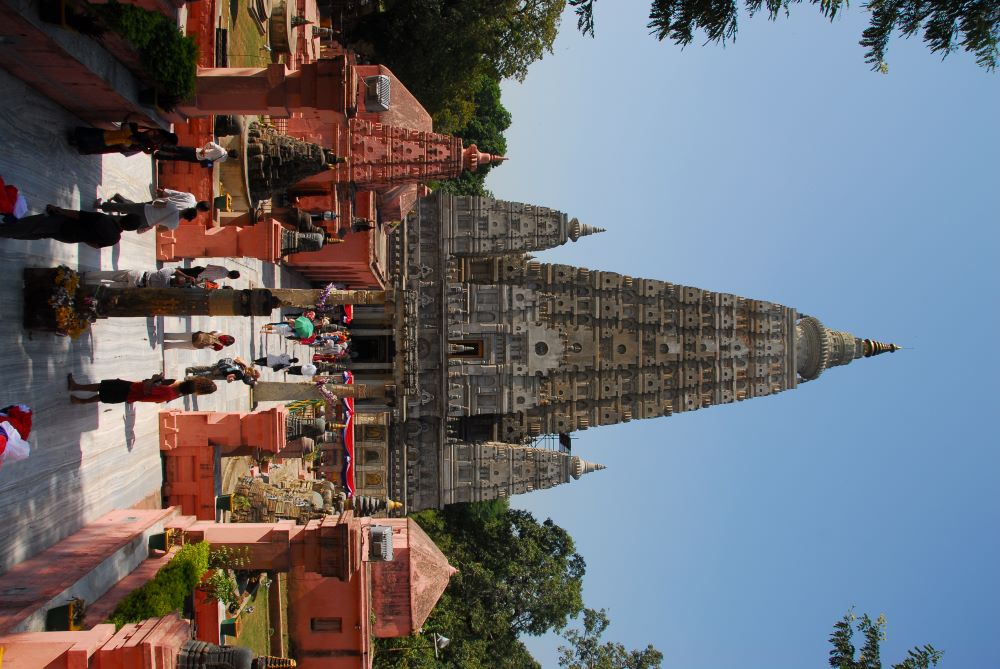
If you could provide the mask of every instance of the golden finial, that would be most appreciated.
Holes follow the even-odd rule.
[[[870,357],[887,352],[894,352],[903,348],[897,344],[880,342],[875,340],[867,339],[863,339],[864,351],[864,357]]]

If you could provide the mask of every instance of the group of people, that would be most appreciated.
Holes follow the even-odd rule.
[[[84,272],[81,276],[81,282],[86,285],[97,285],[112,288],[125,288],[148,287],[156,288],[189,287],[217,288],[221,279],[237,279],[241,276],[239,271],[229,270],[223,266],[211,264],[205,266],[181,267],[172,267],[149,271],[129,270],[130,269],[93,271]]]
[[[93,211],[68,209],[48,204],[43,213],[17,218],[7,214],[0,225],[0,237],[25,240],[50,239],[69,244],[85,244],[97,248],[115,246],[121,239],[122,232],[131,231],[144,233],[155,228],[176,229],[182,219],[192,221],[202,212],[211,210],[210,203],[196,199],[192,193],[159,188],[153,200],[136,202],[116,194],[106,200],[97,199]],[[106,130],[88,127],[76,127],[68,133],[69,142],[82,154],[120,153],[127,156],[140,152],[150,153],[158,160],[195,162],[207,167],[235,156],[237,152],[229,152],[212,140],[201,147],[177,146],[177,135],[159,128],[147,128],[125,121],[118,129]]]
[[[316,311],[308,310],[299,315],[290,315],[280,322],[267,324],[262,329],[262,333],[269,334],[280,334],[299,343],[313,347],[316,354],[341,360],[349,358],[349,334],[345,327],[331,322],[328,316],[318,317]]]
[[[86,244],[96,249],[113,246],[120,242],[123,231],[133,231],[141,234],[158,227],[166,229],[177,229],[181,219],[194,220],[199,212],[210,211],[211,207],[207,201],[199,201],[190,193],[159,188],[153,201],[134,202],[116,193],[106,201],[98,199],[94,204],[95,211],[65,209],[49,204],[43,213],[5,221],[0,227],[0,237],[25,240],[50,239],[69,244]]]
[[[308,377],[336,369],[335,361],[347,356],[349,337],[344,327],[331,322],[330,312],[319,318],[314,310],[266,326],[265,331],[280,333],[300,343],[314,346],[313,362],[303,361],[287,353],[268,354],[249,362],[237,356],[224,357],[212,364],[186,367],[184,378],[169,378],[161,372],[141,380],[105,379],[92,383],[80,383],[71,372],[65,378],[70,401],[75,405],[167,402],[186,396],[201,396],[217,392],[221,380],[255,386],[263,369]],[[69,209],[50,204],[40,214],[28,215],[27,203],[8,187],[2,193],[12,201],[0,213],[0,238],[27,240],[50,239],[67,244],[84,244],[98,249],[118,245],[124,232],[145,233],[153,229],[172,230],[212,209],[209,202],[199,201],[192,193],[157,187],[151,200],[133,201],[118,193],[93,202],[92,208]],[[199,147],[179,146],[176,134],[127,122],[113,130],[78,127],[69,131],[69,142],[81,155],[147,153],[159,161],[185,161],[208,168],[238,155],[211,141]],[[220,280],[240,278],[240,273],[218,264],[192,267],[173,267],[147,271],[128,269],[90,271],[79,274],[82,284],[116,288],[168,288],[193,286],[216,289]],[[28,439],[31,428],[31,410],[19,404],[0,409],[0,464],[27,458],[29,450]],[[314,237],[322,237],[322,243],[340,243],[347,232],[369,230],[373,223],[357,220],[334,237],[322,225],[337,219],[336,213],[313,214],[294,208],[290,214],[291,229],[298,233],[296,250],[305,250]],[[218,331],[164,332],[163,349],[223,351],[235,344],[235,337]]]
[[[185,395],[207,395],[216,391],[217,387],[213,380],[206,375],[188,374],[187,379],[166,379],[163,374],[156,374],[142,381],[129,381],[121,379],[108,379],[92,384],[78,384],[71,373],[67,377],[68,391],[96,393],[89,396],[70,395],[70,401],[75,404],[105,403],[166,402]],[[197,350],[209,348],[218,351],[235,343],[235,337],[216,331],[207,331],[164,333],[164,348]]]
[[[80,126],[72,129],[68,134],[67,140],[80,153],[86,155],[117,153],[128,156],[141,152],[153,155],[157,161],[179,161],[197,163],[205,167],[210,167],[227,159],[237,157],[237,151],[228,151],[214,141],[210,141],[201,147],[178,146],[179,139],[176,134],[159,128],[144,127],[132,122],[124,122],[118,129],[108,130]]]

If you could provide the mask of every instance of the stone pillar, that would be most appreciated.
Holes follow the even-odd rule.
[[[363,328],[351,327],[350,332],[352,337],[363,337],[392,336],[395,332],[390,328]]]
[[[322,397],[317,389],[316,382],[258,382],[253,389],[253,398],[255,402],[270,401],[280,401],[287,402],[303,400],[318,399]],[[357,382],[349,385],[327,383],[325,387],[339,398],[348,397],[357,399],[386,398],[387,390],[385,383],[371,383]]]
[[[211,290],[198,288],[113,288],[81,286],[81,290],[97,298],[100,304],[99,311],[102,317],[142,317],[154,315],[174,315],[178,316],[197,315],[228,316],[269,316],[275,305],[270,292],[265,289],[225,290]]]
[[[392,321],[391,315],[386,313],[386,310],[380,310],[368,305],[355,305],[354,316],[351,326],[358,327],[364,326],[371,327],[391,325]]]
[[[292,112],[303,112],[306,117],[332,122],[343,119],[349,109],[357,107],[358,81],[356,70],[341,56],[333,59],[322,59],[314,63],[303,64],[298,70],[290,71],[282,64],[272,64],[265,68],[198,68],[195,98],[189,102],[178,106],[178,110],[191,117],[227,114],[252,116],[266,114],[278,117],[289,117]]]
[[[387,298],[387,291],[373,290],[332,290],[325,303],[331,306],[365,304],[363,305],[384,304]],[[286,289],[276,288],[269,291],[280,302],[281,306],[303,308],[307,309],[314,308],[324,291],[320,289]]]

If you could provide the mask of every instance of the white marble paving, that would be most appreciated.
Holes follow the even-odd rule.
[[[30,242],[1,239],[0,328],[0,406],[23,401],[35,409],[31,456],[23,462],[9,463],[0,470],[0,573],[115,508],[131,506],[158,491],[162,483],[157,430],[157,412],[164,407],[210,410],[249,410],[249,390],[242,383],[224,384],[215,395],[177,400],[166,405],[70,405],[66,388],[66,373],[72,371],[79,382],[95,382],[103,378],[143,379],[156,372],[180,376],[187,365],[210,363],[222,355],[211,351],[162,351],[160,333],[193,329],[218,329],[236,336],[238,342],[225,353],[249,358],[290,346],[283,338],[257,334],[264,319],[192,317],[111,319],[97,322],[91,332],[76,340],[22,330],[21,270],[28,266],[52,267],[62,263],[76,269],[149,269],[155,267],[154,236],[125,232],[119,246],[101,250],[44,240]],[[65,141],[65,130],[80,122],[0,69],[0,89],[10,93],[0,107],[0,176],[23,191],[33,212],[41,211],[47,202],[68,208],[89,207],[97,196],[107,197],[117,191],[133,199],[147,199],[153,180],[153,165],[149,156],[79,156]],[[246,257],[223,263],[243,273],[233,286],[308,286],[298,274]],[[207,259],[185,264],[206,264]]]

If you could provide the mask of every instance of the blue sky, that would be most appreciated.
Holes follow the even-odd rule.
[[[516,503],[569,529],[587,563],[585,602],[611,612],[610,637],[634,648],[652,642],[666,655],[665,666],[689,669],[794,669],[825,666],[830,628],[849,607],[889,617],[883,659],[895,663],[915,643],[932,643],[946,652],[942,667],[997,667],[1000,599],[996,411],[998,249],[1000,75],[987,73],[961,52],[940,60],[915,39],[891,42],[888,77],[870,72],[857,43],[867,17],[858,4],[830,24],[811,6],[793,6],[790,19],[743,21],[735,44],[681,49],[647,35],[648,0],[597,3],[597,39],[579,36],[568,14],[553,54],[532,66],[526,82],[504,84],[504,102],[515,118],[508,135],[510,161],[492,172],[487,183],[499,198],[555,207],[609,231],[539,257],[782,302],[859,336],[899,342],[910,349],[828,371],[817,381],[776,397],[576,433],[575,453],[610,467],[575,483],[516,498]],[[555,639],[529,642],[543,666],[556,667]]]

